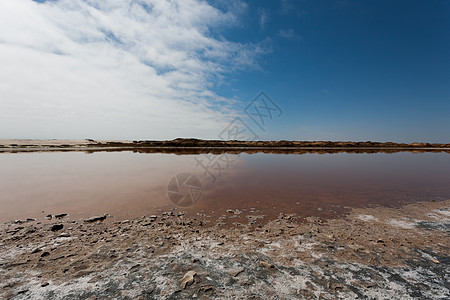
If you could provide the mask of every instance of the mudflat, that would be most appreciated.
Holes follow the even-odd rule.
[[[295,214],[280,214],[277,219],[262,223],[258,222],[262,216],[248,214],[246,222],[226,224],[225,219],[233,217],[234,211],[223,211],[223,222],[206,223],[201,217],[188,217],[179,208],[157,215],[145,216],[131,220],[118,221],[112,216],[100,216],[82,221],[62,215],[40,220],[18,220],[1,224],[0,267],[1,297],[16,299],[192,299],[354,299],[358,298],[393,299],[448,299],[450,295],[449,264],[450,200],[445,201],[415,203],[396,208],[379,207],[369,208],[354,208],[345,216],[328,220],[312,217],[300,220]]]

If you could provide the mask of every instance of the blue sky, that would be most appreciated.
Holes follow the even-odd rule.
[[[276,125],[270,137],[284,136],[289,139],[382,140],[405,141],[422,140],[446,142],[450,141],[450,1],[283,1],[285,10],[282,3],[274,1],[250,1],[248,23],[241,28],[229,31],[227,37],[236,37],[240,40],[269,39],[273,51],[262,59],[261,66],[265,71],[241,74],[233,78],[233,87],[241,93],[240,98],[252,98],[252,90],[263,89],[284,108],[285,113]],[[262,7],[268,13],[264,27],[258,26],[258,11]]]
[[[67,0],[51,1],[5,0],[0,3],[0,107],[0,138],[80,138],[113,139],[169,139],[179,137],[217,138],[220,132],[236,117],[242,117],[261,139],[324,140],[360,140],[410,142],[415,141],[450,142],[450,1],[223,1],[176,0],[102,1],[98,0],[72,1]],[[283,114],[268,121],[264,132],[245,116],[245,106],[261,91],[265,92],[283,109]]]

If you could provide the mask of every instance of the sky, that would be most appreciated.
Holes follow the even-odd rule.
[[[418,141],[450,143],[450,1],[431,0],[368,1],[332,0],[327,1],[263,0],[171,0],[0,0],[0,138],[113,139],[138,140],[186,137],[212,139],[321,140],[414,142]]]

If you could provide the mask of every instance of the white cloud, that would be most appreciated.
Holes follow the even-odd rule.
[[[302,39],[301,36],[297,35],[293,29],[280,29],[277,34],[279,37],[291,40],[300,40]]]
[[[264,29],[267,22],[269,18],[269,14],[268,13],[265,9],[261,8],[258,8],[257,15],[258,13],[259,20],[259,24],[261,29]]]
[[[237,43],[213,36],[211,31],[238,23],[239,11],[245,10],[245,5],[235,5],[228,10],[220,10],[201,0],[136,0],[132,1],[72,0],[49,1],[42,3],[25,0],[1,0],[0,8],[0,138],[82,138],[86,137],[123,139],[148,138],[172,138],[180,136],[216,137],[235,113],[231,108],[232,100],[222,98],[213,92],[214,81],[225,74],[238,70],[257,67],[257,57],[265,51],[260,45]]]
[[[286,14],[291,12],[295,9],[294,8],[293,2],[292,4],[290,0],[280,0],[280,4],[281,8],[280,11],[282,14]]]

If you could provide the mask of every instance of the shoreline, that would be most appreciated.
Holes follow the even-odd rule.
[[[245,298],[354,299],[362,297],[391,298],[446,298],[450,297],[449,273],[450,254],[446,245],[450,244],[450,200],[435,202],[419,202],[396,208],[381,207],[367,208],[354,208],[344,217],[324,220],[311,217],[300,223],[295,215],[280,214],[277,219],[259,225],[259,215],[247,216],[248,222],[227,227],[219,223],[207,227],[202,220],[187,217],[183,212],[170,212],[119,222],[109,218],[102,222],[85,223],[73,220],[68,216],[46,222],[30,221],[22,224],[10,223],[1,224],[0,265],[3,297],[14,299],[52,298],[57,299],[98,299],[115,297],[119,299],[206,299]],[[63,225],[61,229],[51,230],[54,225]]]
[[[14,140],[0,139],[0,153],[21,153],[44,152],[82,152],[86,153],[130,151],[138,153],[161,153],[183,155],[210,154],[270,153],[275,154],[306,154],[310,153],[319,154],[352,153],[385,153],[389,154],[402,152],[423,153],[450,153],[450,144],[411,143],[407,144],[384,142],[350,142],[310,141],[233,141],[186,139],[177,139],[170,141],[97,141],[89,139],[83,140],[36,140],[30,139]]]
[[[0,139],[0,148],[53,148],[57,147],[66,148],[88,147],[103,148],[191,148],[237,148],[253,148],[270,149],[274,148],[285,149],[386,149],[450,149],[450,143],[433,143],[419,142],[409,143],[377,142],[367,141],[363,142],[341,141],[289,141],[285,140],[275,141],[261,141],[225,140],[206,140],[190,138],[178,138],[173,140],[95,140],[91,139],[77,140],[37,139]]]

